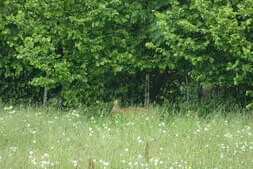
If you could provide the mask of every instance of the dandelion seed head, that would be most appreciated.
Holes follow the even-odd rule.
[[[10,150],[14,152],[16,152],[17,148],[18,147],[10,147]]]
[[[77,160],[71,160],[71,162],[75,168],[76,166],[77,168],[78,162]]]
[[[225,135],[224,133],[224,137],[231,138],[234,136],[230,133],[226,133]]]
[[[159,127],[164,127],[165,125],[164,121],[163,123],[162,121],[160,124],[159,122]]]
[[[109,166],[109,162],[103,161],[103,165],[105,166]]]
[[[9,112],[9,114],[13,114],[16,113],[16,110],[13,110]]]
[[[224,122],[225,125],[228,125],[228,121],[226,119]]]
[[[10,107],[4,107],[4,110],[9,110],[13,109],[13,106],[8,106]]]
[[[33,165],[37,165],[38,164],[36,160],[37,159],[32,159],[31,162]]]
[[[45,158],[49,158],[49,154],[48,153],[44,153],[43,155]]]
[[[42,166],[49,165],[51,163],[48,161],[42,160],[41,163]]]

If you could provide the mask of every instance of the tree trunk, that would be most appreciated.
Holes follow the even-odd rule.
[[[48,88],[45,87],[44,89],[43,102],[44,107],[45,106],[47,102],[48,94]]]
[[[197,94],[199,102],[200,100],[201,102],[201,100],[203,97],[203,85],[199,84],[198,85]]]
[[[189,101],[189,85],[188,78],[189,77],[185,76],[185,80],[186,92],[186,99],[188,103]]]
[[[147,72],[146,77],[145,81],[146,79],[145,84],[145,95],[144,106],[147,107],[149,106],[150,98],[150,82],[149,75]]]

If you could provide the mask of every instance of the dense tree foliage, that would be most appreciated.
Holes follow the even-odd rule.
[[[247,0],[171,0],[167,2],[160,0],[155,1],[145,0],[136,1],[132,0],[121,1],[117,0],[47,0],[43,1],[31,0],[5,0],[0,3],[0,89],[1,99],[6,102],[27,102],[42,101],[43,93],[48,92],[49,101],[71,106],[71,105],[84,104],[96,101],[110,101],[117,97],[127,102],[140,103],[144,100],[144,90],[147,83],[144,78],[149,74],[150,80],[150,96],[152,101],[161,101],[165,99],[176,101],[185,97],[190,97],[194,98],[197,94],[193,88],[199,85],[207,85],[222,89],[224,98],[228,93],[238,101],[250,103],[253,96],[252,90],[253,82],[253,19],[253,0]]]
[[[252,92],[253,76],[253,69],[252,65],[253,61],[252,44],[252,30],[253,26],[252,24],[253,12],[252,14],[253,1],[204,1],[197,0],[193,1],[176,1],[164,12],[155,12],[157,24],[162,35],[158,42],[149,43],[148,47],[155,50],[158,55],[169,60],[163,63],[174,64],[176,66],[169,66],[179,68],[180,65],[185,73],[198,82],[226,88],[232,90],[240,99],[243,94]]]

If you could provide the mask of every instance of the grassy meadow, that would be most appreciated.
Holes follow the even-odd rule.
[[[186,105],[184,109],[176,110],[176,108],[160,107],[153,108],[153,113],[138,113],[134,116],[108,115],[108,110],[100,109],[91,109],[81,108],[74,110],[63,111],[48,107],[46,108],[1,106],[0,111],[0,169],[106,169],[156,169],[253,169],[253,117],[251,112],[246,113],[235,107],[234,112],[226,112],[225,108],[221,106],[213,110],[206,116],[201,116],[200,110],[196,109],[193,111]],[[91,115],[96,113],[96,117]]]

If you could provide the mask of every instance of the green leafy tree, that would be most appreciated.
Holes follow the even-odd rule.
[[[194,0],[192,1],[173,1],[170,8],[164,12],[156,12],[157,25],[162,33],[162,42],[158,43],[149,43],[148,46],[154,50],[162,57],[174,62],[177,68],[181,67],[185,73],[191,75],[192,78],[201,83],[206,83],[222,87],[239,89],[242,95],[252,87],[252,64],[253,60],[252,53],[252,37],[251,39],[252,25],[252,1],[241,1],[233,4],[232,1],[204,1]],[[241,12],[243,8],[245,11]],[[184,63],[189,63],[188,65]]]
[[[245,99],[249,103],[252,99],[252,65],[253,60],[252,53],[253,27],[252,23],[253,13],[253,2],[249,0],[240,1],[236,0],[190,0],[153,1],[149,0],[134,1],[130,0],[123,1],[117,0],[97,0],[93,1],[57,0],[38,1],[34,0],[5,0],[0,2],[0,78],[0,92],[2,100],[11,102],[26,101],[42,101],[44,96],[44,103],[49,97],[49,101],[59,100],[61,105],[69,106],[93,102],[97,100],[110,101],[117,96],[126,102],[144,102],[144,89],[149,88],[152,101],[162,101],[166,99],[178,101],[186,90],[189,96],[188,87],[193,83],[207,84],[226,89],[240,100]]]

